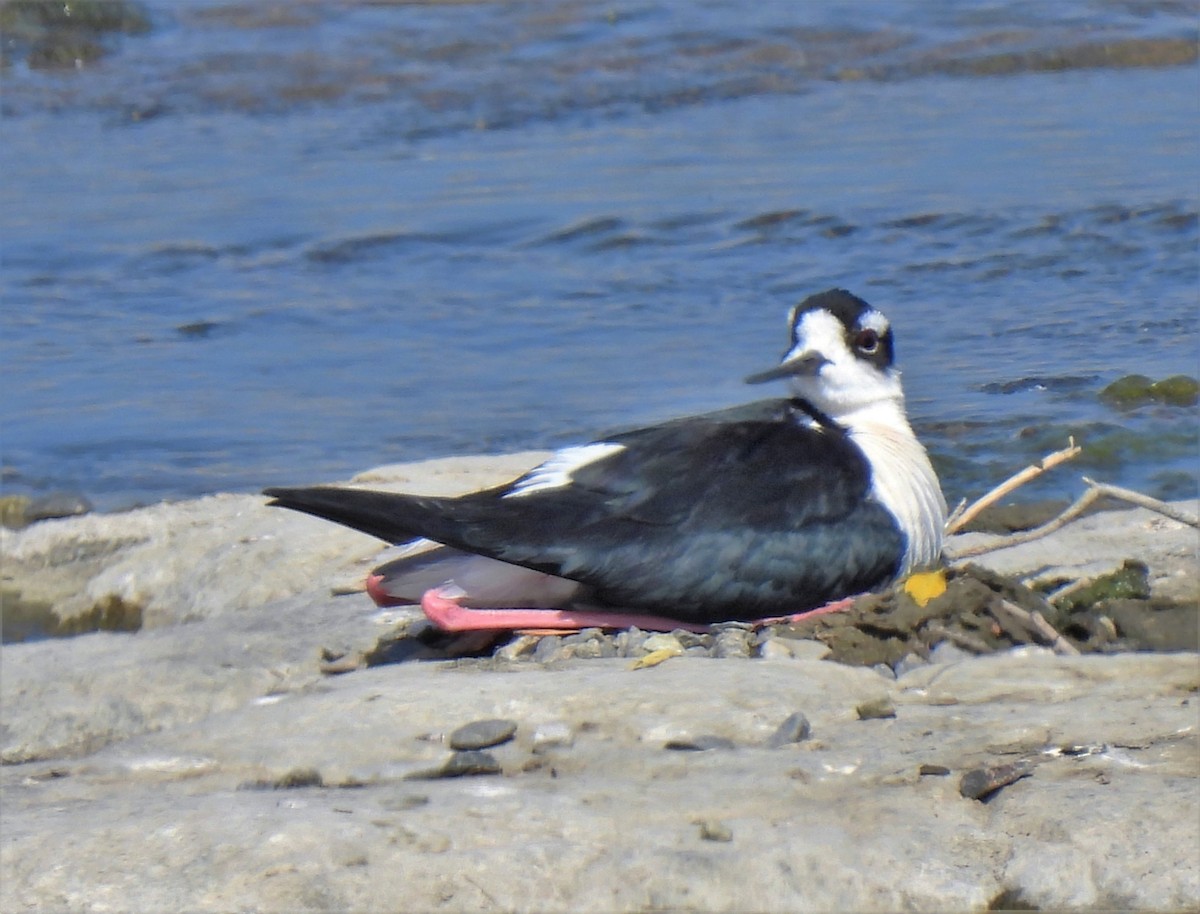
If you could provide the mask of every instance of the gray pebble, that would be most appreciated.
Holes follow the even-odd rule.
[[[686,650],[699,646],[708,649],[713,645],[714,639],[712,635],[707,633],[696,633],[680,629],[677,629],[671,633],[679,642],[682,647]]]
[[[789,660],[793,658],[792,651],[788,645],[783,639],[773,638],[768,638],[759,645],[756,652],[758,657],[765,660]]]
[[[426,780],[481,775],[492,775],[501,773],[501,766],[494,756],[482,749],[454,752],[441,767],[409,774],[408,778]]]
[[[891,667],[884,663],[877,663],[872,668],[873,670],[886,679],[893,680],[896,678],[896,673]]]
[[[974,654],[959,647],[949,641],[942,641],[931,650],[929,660],[930,664],[948,664],[974,658]]]
[[[928,665],[928,661],[923,658],[918,654],[910,652],[898,661],[894,668],[895,677],[898,678],[915,669]]]
[[[556,635],[542,636],[533,652],[533,661],[540,663],[545,663],[555,658],[558,654],[563,640],[561,636]]]
[[[795,712],[784,720],[768,739],[766,744],[768,748],[776,749],[786,745],[797,743],[808,739],[811,734],[811,726],[805,715],[801,712]]]
[[[647,635],[635,626],[617,633],[615,644],[619,657],[633,657],[640,656],[642,652],[642,647]]]
[[[450,734],[448,742],[451,748],[458,750],[470,750],[483,749],[502,744],[512,739],[517,729],[517,722],[505,719],[485,719],[469,723],[455,730]]]
[[[751,632],[746,628],[724,627],[716,634],[713,655],[718,658],[750,658],[749,640]]]
[[[562,652],[563,657],[571,657],[581,659],[595,659],[603,656],[601,642],[596,640],[586,640],[581,642],[577,642],[573,644],[564,644]]]
[[[726,738],[713,735],[702,735],[695,737],[685,737],[669,741],[663,747],[669,750],[686,751],[731,750],[735,748],[735,742]]]

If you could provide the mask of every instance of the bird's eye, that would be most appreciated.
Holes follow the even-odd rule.
[[[859,331],[854,340],[855,346],[859,351],[868,354],[873,354],[878,350],[880,341],[878,333],[874,330],[869,328]]]

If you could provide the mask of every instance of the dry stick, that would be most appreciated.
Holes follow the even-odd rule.
[[[1035,464],[1024,469],[987,493],[968,508],[964,510],[957,509],[946,524],[946,533],[953,534],[963,527],[985,509],[1017,488],[1050,469],[1077,456],[1083,449],[1076,445],[1071,437],[1067,448],[1051,453]]]
[[[1184,524],[1200,527],[1200,519],[1164,502],[1136,492],[1107,484],[1098,483],[1086,477],[1082,478],[1090,486],[1082,496],[1055,518],[1039,527],[952,552],[950,558],[953,563],[958,563],[965,559],[1001,549],[1023,544],[1043,537],[1055,531],[1075,519],[1096,501],[1105,497],[1115,498],[1154,511]]]
[[[1059,515],[1040,527],[1006,536],[998,537],[988,542],[966,547],[960,550],[950,552],[950,558],[953,563],[958,563],[965,559],[1001,549],[1023,544],[1043,537],[1057,530],[1079,516],[1093,503],[1103,496],[1097,488],[1089,488],[1085,493]]]
[[[1077,655],[1081,652],[1055,629],[1039,611],[1029,612],[1007,600],[1000,600],[998,606],[1008,614],[1016,618],[1028,629],[1039,634],[1049,642],[1056,653],[1062,655]]]
[[[1200,518],[1170,504],[1134,491],[1104,483],[1099,483],[1087,477],[1082,477],[1084,482],[1103,494],[1156,512],[1181,523],[1195,527],[1200,527]]]

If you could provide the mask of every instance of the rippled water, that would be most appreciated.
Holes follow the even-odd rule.
[[[224,4],[149,4],[153,31],[112,41],[110,56],[75,71],[33,69],[16,53],[0,76],[1,445],[7,491],[78,490],[108,509],[153,499],[342,478],[380,462],[559,445],[617,426],[724,405],[761,394],[738,379],[775,361],[784,344],[783,313],[796,299],[836,284],[858,292],[893,317],[913,420],[936,457],[951,501],[979,492],[1074,435],[1086,448],[1083,459],[1022,494],[1077,495],[1079,471],[1172,498],[1196,493],[1197,408],[1155,406],[1117,413],[1096,394],[1122,374],[1200,374],[1197,325],[1200,95],[1193,47],[1197,7],[1178,3],[729,3]]]

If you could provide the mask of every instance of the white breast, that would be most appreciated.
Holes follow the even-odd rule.
[[[947,509],[940,485],[925,450],[912,432],[901,411],[900,415],[861,417],[847,424],[852,439],[862,450],[870,463],[872,476],[872,495],[894,515],[907,541],[907,547],[901,571],[901,577],[915,570],[935,566],[940,562]]]

